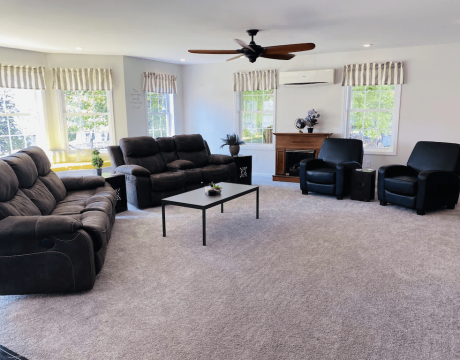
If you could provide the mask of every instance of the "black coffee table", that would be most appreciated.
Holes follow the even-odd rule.
[[[165,205],[173,205],[197,209],[202,209],[203,246],[206,246],[206,210],[217,205],[221,204],[221,213],[225,212],[223,205],[226,202],[250,193],[252,192],[256,192],[256,219],[259,219],[259,187],[255,186],[222,182],[217,184],[223,187],[221,195],[211,196],[206,195],[204,188],[201,188],[174,196],[166,198],[162,200],[162,215],[163,237],[166,237]]]

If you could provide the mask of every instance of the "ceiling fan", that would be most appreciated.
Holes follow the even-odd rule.
[[[243,56],[247,57],[251,63],[254,63],[258,57],[281,60],[289,60],[296,56],[290,52],[296,52],[312,50],[316,47],[314,43],[305,43],[285,45],[263,47],[254,43],[254,36],[258,34],[259,29],[251,29],[246,31],[250,37],[251,35],[251,42],[248,44],[241,40],[237,39],[234,40],[243,48],[236,50],[189,50],[190,53],[205,54],[239,54],[238,56],[228,59],[227,61],[234,60]]]

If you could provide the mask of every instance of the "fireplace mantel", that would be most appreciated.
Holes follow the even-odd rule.
[[[332,133],[273,133],[276,137],[276,173],[273,177],[273,181],[295,182],[300,183],[300,178],[296,176],[290,176],[286,175],[285,165],[286,153],[286,149],[295,150],[315,150],[315,156],[317,159],[323,140],[331,137]]]

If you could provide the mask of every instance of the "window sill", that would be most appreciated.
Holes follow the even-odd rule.
[[[392,156],[396,155],[396,150],[373,150],[369,149],[369,150],[364,149],[364,155],[388,155]]]

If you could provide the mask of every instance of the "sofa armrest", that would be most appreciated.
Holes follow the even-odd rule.
[[[233,162],[234,162],[234,160],[231,156],[218,154],[213,154],[208,156],[207,160],[209,164],[216,165],[229,164]]]
[[[54,234],[73,233],[78,230],[82,229],[83,225],[80,220],[70,216],[52,215],[47,216],[10,216],[0,221],[0,239],[8,237],[38,237],[38,238]]]
[[[336,167],[337,171],[336,172],[336,196],[342,196],[346,193],[349,193],[351,184],[351,174],[352,170],[361,169],[362,165],[358,162],[354,161],[348,161],[344,162],[340,162]]]
[[[104,178],[100,176],[82,176],[80,177],[62,177],[61,179],[67,191],[93,189],[104,186],[105,182]]]
[[[195,164],[193,162],[186,160],[176,160],[167,164],[166,163],[166,168],[170,171],[177,171],[182,170],[193,169],[195,168]]]
[[[449,205],[453,206],[457,203],[459,195],[460,185],[460,180],[459,176],[452,172],[436,170],[432,170],[428,171],[423,171],[418,174],[418,191],[417,196],[416,209],[424,211],[428,208],[429,202],[437,202],[437,206]]]
[[[119,173],[127,175],[140,176],[149,177],[150,175],[150,171],[145,168],[138,165],[121,165],[123,166],[118,166],[115,170],[116,173]]]
[[[303,168],[306,172],[308,170],[312,170],[316,168],[319,168],[324,166],[324,161],[321,159],[305,159],[301,161],[300,164],[299,170],[301,171]]]

